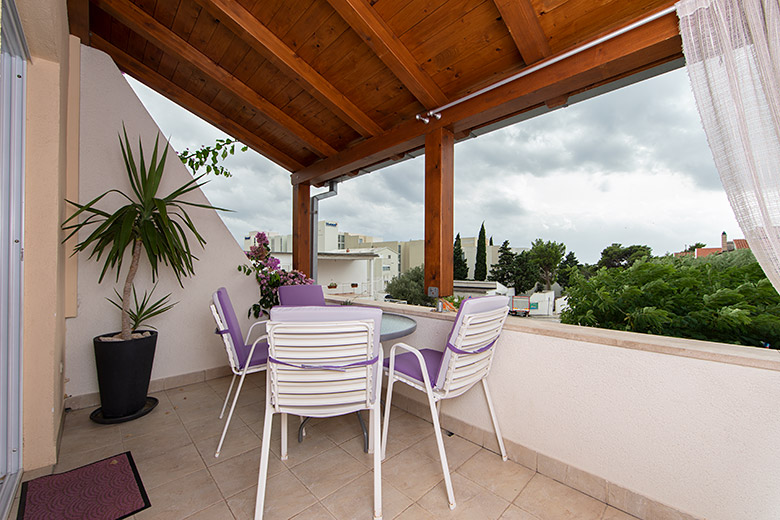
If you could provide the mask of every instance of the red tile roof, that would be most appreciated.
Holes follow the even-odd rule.
[[[733,242],[736,250],[737,249],[750,249],[750,247],[746,239],[734,239]]]
[[[722,248],[718,247],[713,247],[709,248],[697,248],[695,258],[703,258],[710,255],[715,254],[722,252]]]

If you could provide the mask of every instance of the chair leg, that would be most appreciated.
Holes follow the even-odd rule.
[[[374,476],[374,520],[382,520],[382,498],[381,475],[381,469],[382,455],[378,447],[380,442],[379,434],[380,430],[380,416],[381,412],[379,404],[379,399],[377,394],[377,401],[371,409],[369,414],[371,439],[371,444],[373,448]]]
[[[498,442],[503,461],[507,461],[508,458],[502,437],[492,400],[488,387],[486,379],[482,379],[482,384],[488,405],[489,410]]]
[[[444,446],[439,419],[437,411],[437,406],[430,390],[428,389],[426,393],[428,398],[430,410],[436,438],[441,463],[445,481],[445,485],[448,497],[449,507],[452,511],[456,506],[453,489]]]
[[[388,379],[387,392],[385,402],[384,422],[382,428],[381,445],[381,452],[382,460],[386,459],[386,451],[388,435],[390,413],[391,405],[392,393],[394,381],[394,373],[390,372]]]
[[[222,419],[233,388],[235,382],[236,376],[234,372],[228,392],[224,401],[223,406],[221,412],[218,419]]]
[[[267,480],[269,455],[273,414],[273,408],[267,405],[265,415],[261,448],[261,458],[260,463],[254,520],[262,520],[264,507],[264,499]]]
[[[245,377],[246,371],[244,370],[241,375],[238,386],[237,386],[233,401],[224,426],[221,438],[219,443],[215,454],[215,458],[219,457],[228,428],[238,399],[240,394]]]
[[[288,458],[287,436],[288,432],[288,427],[287,420],[288,418],[286,413],[281,413],[281,460],[287,460]]]

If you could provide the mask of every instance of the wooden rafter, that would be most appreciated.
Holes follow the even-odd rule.
[[[405,46],[365,0],[328,0],[329,3],[407,88],[425,107],[430,109],[445,105],[449,100],[438,86],[420,66]]]
[[[493,0],[501,15],[504,22],[508,29],[517,48],[526,64],[532,64],[549,56],[551,52],[549,44],[532,6],[530,0]]]
[[[119,0],[93,0],[95,4],[126,26],[140,35],[168,54],[188,63],[222,86],[245,103],[263,114],[271,120],[297,137],[323,158],[337,153],[334,148],[237,78],[228,71],[218,65],[186,41],[165,27],[133,3]]]
[[[240,38],[265,57],[313,96],[319,100],[363,136],[368,137],[382,133],[383,129],[299,56],[240,4],[232,0],[196,0],[202,5],[216,18],[226,25]]]
[[[172,82],[166,79],[133,57],[128,55],[98,35],[93,34],[91,38],[92,46],[109,54],[120,69],[134,77],[141,82],[168,98],[177,103],[186,105],[190,111],[269,158],[290,171],[294,171],[303,168],[301,164],[232,120]]]
[[[89,10],[89,0],[67,0],[67,4],[69,27],[70,33],[78,37],[84,45],[90,45]]]
[[[643,68],[649,65],[681,57],[681,45],[676,14],[670,14],[613,39],[600,46],[587,50],[455,106],[443,112],[440,120],[432,119],[428,125],[412,120],[400,124],[380,136],[357,143],[336,155],[319,161],[291,175],[293,184],[308,182],[313,185],[319,185],[353,171],[382,161],[392,156],[420,146],[424,140],[424,134],[438,127],[452,126],[457,134],[465,129],[459,122],[471,119],[472,126],[478,126],[474,119],[477,115],[488,114],[486,121],[497,120],[567,93],[582,90]]]

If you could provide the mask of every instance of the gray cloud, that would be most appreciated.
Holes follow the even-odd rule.
[[[482,220],[497,245],[508,239],[513,247],[528,247],[535,238],[564,242],[582,261],[595,262],[603,248],[614,242],[650,245],[656,254],[679,250],[685,245],[699,241],[715,243],[724,229],[733,237],[741,236],[725,198],[701,127],[685,71],[681,69],[455,145],[455,232],[464,237],[477,235]],[[338,197],[320,202],[320,218],[338,221],[340,230],[392,240],[422,239],[424,234],[424,157],[417,157],[340,184]],[[225,164],[234,173],[231,179],[215,178],[203,189],[213,204],[235,210],[222,218],[238,241],[251,229],[291,233],[291,187],[288,173],[251,150],[228,159]],[[131,80],[131,84],[177,150],[212,143],[224,134]],[[568,184],[577,183],[576,191]]]

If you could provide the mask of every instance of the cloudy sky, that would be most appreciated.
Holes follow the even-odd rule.
[[[455,145],[455,232],[464,237],[477,235],[482,221],[497,245],[508,239],[513,247],[527,247],[537,238],[562,242],[583,262],[596,263],[602,249],[612,243],[649,245],[656,255],[678,251],[697,241],[718,247],[722,230],[732,238],[742,237],[715,169],[697,113],[685,69],[680,69]],[[340,230],[390,240],[422,239],[424,234],[424,156],[339,184],[339,196],[320,202],[320,218],[338,221]],[[239,242],[250,229],[291,233],[291,187],[288,173],[252,150],[230,158],[224,163],[234,175],[229,179],[215,177],[203,188],[212,203],[235,211],[222,217]],[[129,82],[176,150],[210,144],[224,134],[129,77]]]

